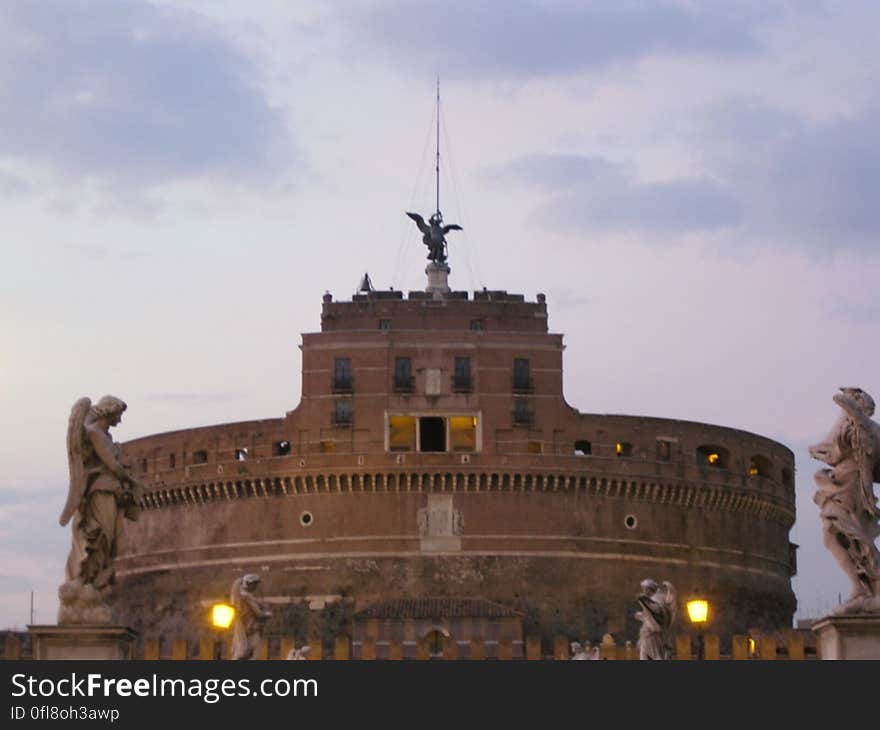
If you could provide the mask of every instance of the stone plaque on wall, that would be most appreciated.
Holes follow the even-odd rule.
[[[453,495],[427,495],[427,507],[418,510],[418,529],[421,540],[420,549],[424,551],[437,551],[460,550],[461,546],[460,536],[463,530],[463,516],[461,511],[453,508]]]

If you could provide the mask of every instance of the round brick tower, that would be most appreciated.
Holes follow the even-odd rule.
[[[793,453],[763,436],[719,426],[670,419],[582,413],[568,404],[563,395],[563,335],[549,333],[545,296],[532,300],[502,291],[453,292],[434,283],[427,291],[365,291],[344,302],[325,294],[320,331],[302,335],[302,401],[283,418],[226,424],[147,436],[123,445],[148,488],[140,521],[127,527],[128,551],[118,559],[117,617],[148,635],[195,637],[207,630],[207,607],[226,596],[233,580],[244,572],[258,572],[275,615],[267,631],[330,636],[351,630],[355,613],[386,600],[420,598],[484,599],[519,612],[526,634],[636,638],[635,596],[644,577],[672,581],[682,598],[699,591],[712,602],[712,632],[724,634],[790,626],[796,603],[791,587],[795,556],[788,538],[795,516]]]

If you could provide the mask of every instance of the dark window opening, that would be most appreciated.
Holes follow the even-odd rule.
[[[394,382],[394,391],[412,392],[414,385],[414,379],[412,373],[412,367],[411,358],[407,357],[398,357],[395,359]]]
[[[141,471],[145,473],[148,471],[148,462],[145,458],[141,460],[140,465]]]
[[[446,452],[446,434],[445,419],[438,417],[422,417],[419,421],[420,451],[425,452]]]
[[[291,446],[290,442],[286,440],[282,440],[274,443],[273,446],[273,456],[285,456],[291,454]]]
[[[335,358],[333,389],[334,392],[350,392],[352,389],[352,370],[350,358]]]
[[[582,456],[591,455],[591,442],[587,440],[579,440],[574,442],[574,449],[575,455]]]
[[[206,450],[198,450],[193,453],[193,464],[202,464],[207,463],[208,459],[208,454]]]
[[[453,390],[456,392],[470,392],[472,388],[471,381],[471,377],[470,358],[466,357],[455,357],[454,363]]]
[[[248,456],[248,448],[237,448],[234,453],[234,457],[236,461],[242,461],[247,460]]]
[[[392,324],[390,319],[379,319],[379,329],[383,331],[388,331],[392,329]]]
[[[479,319],[475,319],[470,321],[470,330],[475,331],[479,331],[483,330],[483,321]]]
[[[340,399],[335,402],[335,408],[333,414],[333,420],[336,425],[341,426],[349,425],[352,419],[351,402],[349,399]]]
[[[174,454],[170,454],[169,457],[169,468],[173,470],[176,466],[176,455]]]
[[[529,360],[524,358],[515,358],[513,369],[513,390],[519,392],[532,392],[534,388],[532,379],[530,373],[530,367]]]

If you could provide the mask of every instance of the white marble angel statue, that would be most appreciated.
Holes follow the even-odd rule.
[[[260,576],[256,574],[247,574],[233,581],[230,594],[230,602],[235,610],[233,627],[232,650],[232,659],[237,660],[245,660],[258,659],[262,635],[262,627],[265,622],[272,614],[256,596],[255,592],[261,581]]]
[[[72,408],[68,423],[67,444],[70,480],[67,500],[58,521],[63,526],[72,521],[72,544],[65,568],[65,582],[59,589],[59,623],[102,623],[110,621],[110,611],[104,600],[104,594],[114,581],[114,559],[120,548],[125,520],[137,520],[140,513],[139,503],[141,486],[131,475],[129,466],[120,460],[120,446],[111,439],[109,429],[119,423],[127,405],[121,400],[110,395],[102,397],[94,406],[89,398],[80,398]]]
[[[676,616],[677,604],[677,593],[673,585],[668,580],[659,585],[653,579],[645,579],[640,584],[642,591],[637,598],[641,610],[634,615],[641,623],[637,645],[639,649],[639,660],[665,660],[671,657],[672,627]]]
[[[814,476],[817,489],[813,500],[819,507],[824,543],[850,580],[853,593],[832,613],[880,612],[880,555],[876,543],[880,530],[880,516],[873,484],[880,481],[880,425],[871,419],[875,409],[874,401],[869,394],[859,388],[844,387],[832,398],[843,411],[823,442],[809,447],[810,455],[832,467],[820,469]]]

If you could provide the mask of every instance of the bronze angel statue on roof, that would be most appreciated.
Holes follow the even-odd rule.
[[[72,543],[65,569],[65,582],[59,589],[59,623],[100,623],[109,621],[110,614],[101,594],[114,582],[114,559],[119,549],[125,520],[136,520],[140,513],[139,500],[142,487],[131,475],[129,466],[121,461],[120,446],[110,437],[109,428],[118,425],[127,406],[121,399],[107,395],[93,405],[89,398],[81,398],[72,407],[68,423],[67,442],[70,481],[67,500],[58,521],[63,527],[72,521]]]
[[[439,210],[430,216],[428,223],[425,222],[422,216],[416,213],[406,212],[406,215],[415,221],[423,236],[422,241],[428,248],[429,252],[427,258],[436,263],[446,263],[446,244],[445,235],[451,230],[464,230],[458,224],[443,225],[442,213]]]

